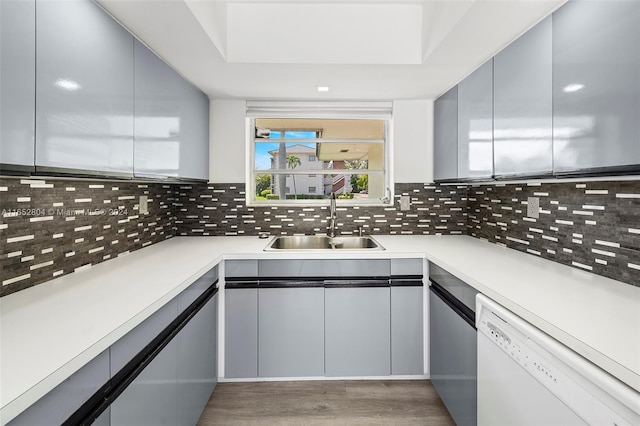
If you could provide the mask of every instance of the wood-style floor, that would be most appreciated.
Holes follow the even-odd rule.
[[[455,424],[431,384],[428,380],[386,381],[320,381],[284,382],[218,383],[199,421],[198,426],[219,425],[427,425],[442,426]]]

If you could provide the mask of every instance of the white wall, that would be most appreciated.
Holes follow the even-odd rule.
[[[402,100],[393,102],[393,148],[394,180],[398,183],[424,183],[433,181],[433,100]]]
[[[393,158],[395,183],[421,183],[433,181],[433,100],[402,100],[394,102],[393,139],[394,147]],[[245,112],[246,108],[244,100],[212,100],[210,104],[210,182],[223,183],[240,183],[245,181]]]
[[[210,100],[210,140],[209,181],[217,183],[241,183],[245,181],[245,126],[246,102],[242,100],[214,100]]]

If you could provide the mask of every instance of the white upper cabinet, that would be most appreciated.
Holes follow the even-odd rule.
[[[45,1],[37,1],[36,16],[37,45],[36,88],[36,166],[42,171],[61,168],[81,173],[131,176],[133,172],[133,36],[92,2],[88,0]]]
[[[548,17],[496,55],[494,59],[494,160],[496,176],[532,175],[551,174],[553,169],[552,158],[552,26],[551,17]]]
[[[553,81],[554,171],[561,173],[576,171],[596,171],[600,168],[634,166],[640,169],[640,2],[622,0],[572,0],[553,14]]]
[[[35,0],[1,0],[0,5],[0,64],[2,69],[0,80],[0,165],[1,170],[33,171],[34,163],[34,142],[35,68]]]
[[[458,84],[458,178],[491,178],[493,174],[493,59],[490,59]]]

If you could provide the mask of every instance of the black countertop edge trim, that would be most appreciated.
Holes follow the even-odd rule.
[[[278,281],[260,282],[258,288],[262,289],[275,288],[324,288],[324,282],[320,281],[312,281],[290,280],[285,281]]]
[[[88,425],[92,424],[124,391],[136,378],[191,320],[209,301],[218,291],[217,280],[192,303],[155,338],[104,385],[96,392],[77,410],[64,422],[62,426]]]
[[[259,287],[259,282],[255,279],[251,281],[245,280],[247,281],[226,281],[225,284],[225,288],[228,289],[254,289]]]
[[[34,166],[23,165],[19,165],[0,163],[0,175],[19,176],[28,176],[32,174],[35,170]]]
[[[355,280],[359,281],[366,280],[389,280],[391,276],[385,275],[381,276],[282,276],[262,277],[254,278],[254,280],[258,280],[261,284],[262,282],[277,281],[319,281],[323,282],[330,281],[342,281],[346,280],[351,281]]]
[[[425,275],[420,274],[418,275],[391,275],[390,278],[392,280],[422,280],[424,276]]]
[[[422,279],[391,279],[390,282],[390,286],[393,287],[411,287],[409,286],[418,287],[422,287],[424,284]]]
[[[389,279],[372,279],[361,278],[357,279],[329,279],[324,281],[325,288],[347,288],[370,287],[390,287],[390,283]]]
[[[433,293],[438,297],[471,326],[476,330],[475,321],[475,312],[465,305],[454,296],[438,284],[432,280],[430,288]]]

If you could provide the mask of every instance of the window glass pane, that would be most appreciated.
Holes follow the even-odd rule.
[[[386,190],[388,178],[385,168],[385,120],[295,119],[255,119],[255,133],[253,175],[256,201],[279,202],[298,200],[327,199],[333,191],[342,199],[348,199],[378,202],[388,195]]]
[[[293,143],[268,143],[260,142],[255,144],[255,170],[272,170],[283,169],[306,170],[341,169],[384,170],[384,143],[336,143],[332,142],[324,143],[303,142]]]
[[[385,196],[384,175],[380,174],[373,175],[365,174],[350,175],[340,174],[317,175],[313,177],[307,175],[257,174],[255,179],[256,200],[261,201],[269,200],[318,199],[328,199],[333,191],[342,199],[367,200],[378,200]],[[284,188],[284,193],[280,193],[280,188]]]

